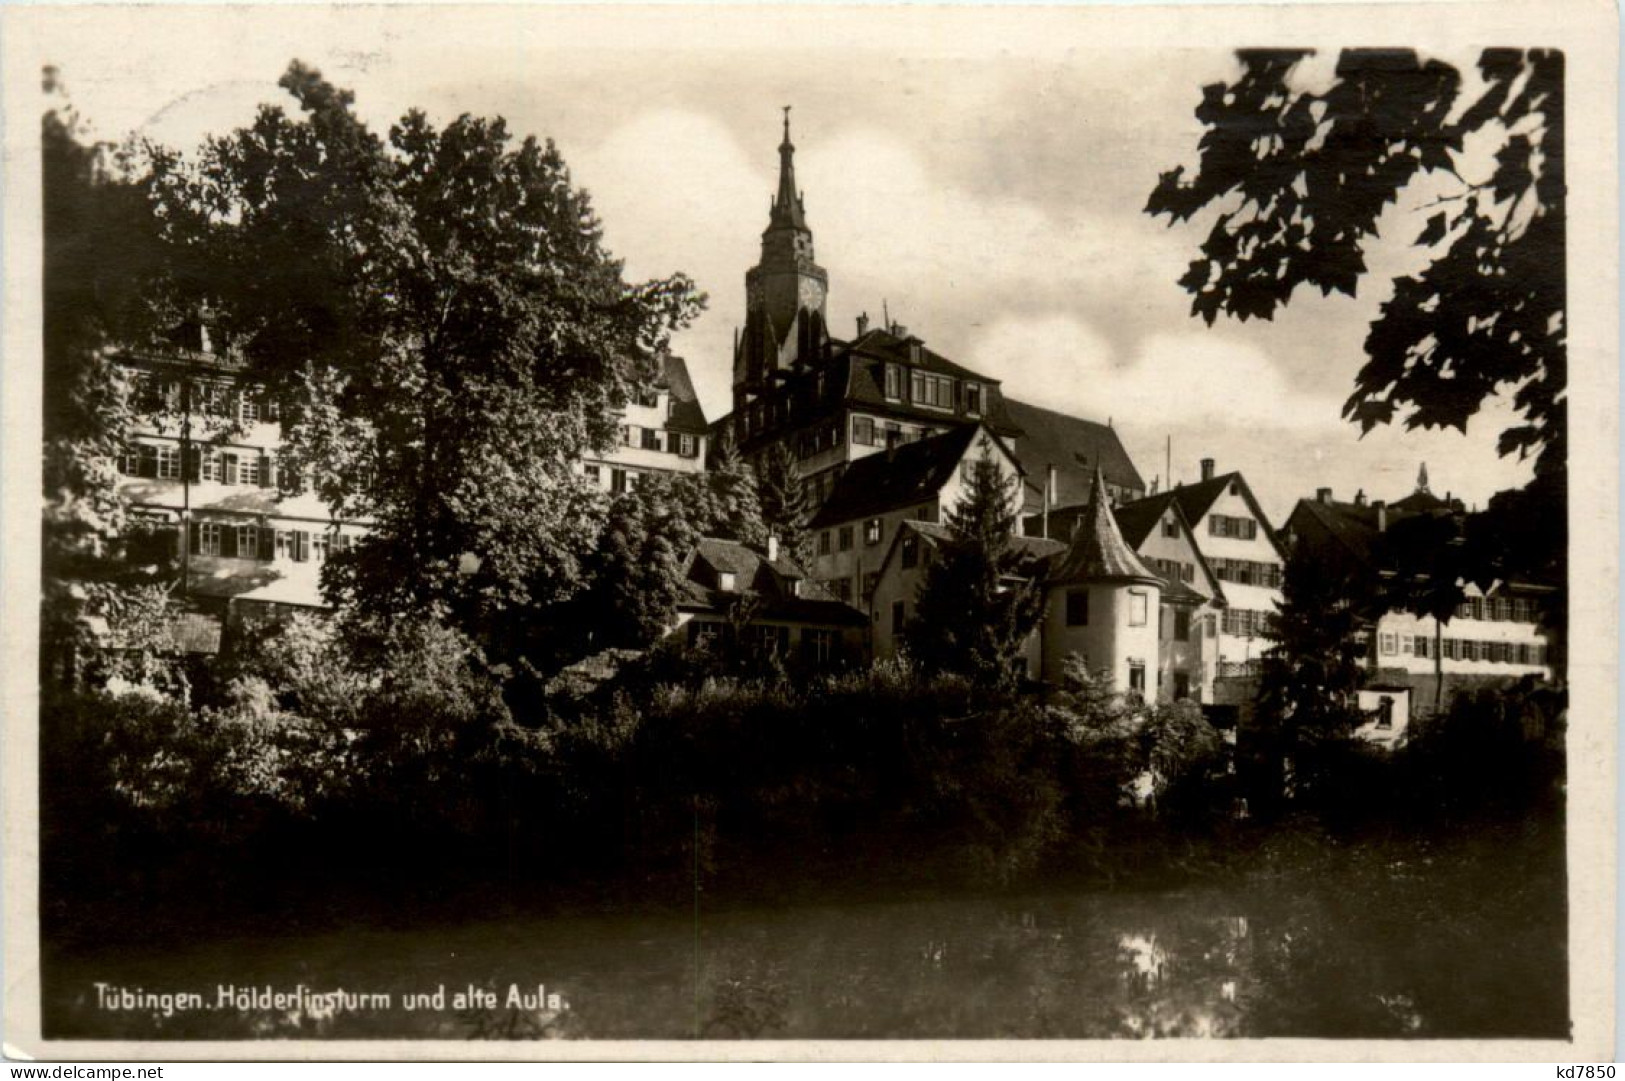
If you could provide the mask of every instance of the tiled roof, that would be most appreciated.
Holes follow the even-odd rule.
[[[937,436],[905,444],[892,450],[872,454],[851,464],[841,476],[830,496],[810,523],[811,528],[821,528],[935,499],[983,428],[978,425],[962,425]]]
[[[1179,504],[1188,521],[1195,523],[1203,518],[1216,500],[1224,493],[1232,479],[1240,477],[1239,472],[1231,472],[1205,481],[1174,487],[1170,493]]]
[[[1133,464],[1115,430],[1108,425],[1072,416],[1006,397],[1004,404],[1009,421],[1020,431],[1013,445],[1031,484],[1041,491],[1050,465],[1056,469],[1058,490],[1053,503],[1058,506],[1081,503],[1087,500],[1093,470],[1099,467],[1113,486],[1138,491],[1144,491],[1144,481]]]
[[[1115,507],[1116,521],[1125,541],[1136,550],[1154,530],[1175,501],[1172,492],[1164,492]]]
[[[1100,580],[1139,581],[1162,585],[1162,579],[1149,570],[1123,538],[1107,500],[1103,471],[1096,467],[1088,511],[1069,542],[1066,553],[1055,561],[1050,572],[1051,582],[1066,582]]]
[[[673,400],[672,411],[665,424],[668,429],[696,434],[706,434],[708,427],[685,361],[680,357],[667,353],[662,358],[662,381],[669,391]]]
[[[769,562],[764,554],[738,541],[703,536],[697,544],[695,554],[717,570],[734,574],[741,585],[754,588],[761,571],[766,568],[784,579],[807,579],[807,573],[781,551],[778,560]]]
[[[688,565],[690,576],[684,583],[684,596],[678,606],[692,610],[719,611],[747,590],[757,595],[757,604],[753,618],[830,625],[864,625],[867,620],[863,613],[837,599],[825,587],[808,577],[795,562],[782,554],[778,560],[769,562],[763,554],[737,541],[715,538],[701,538]],[[736,575],[737,589],[730,591],[713,589],[692,577],[693,564],[701,559],[716,570]]]

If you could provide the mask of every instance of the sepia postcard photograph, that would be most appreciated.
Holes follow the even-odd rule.
[[[1231,6],[51,6],[4,10],[4,525],[5,1053],[10,1059],[593,1058],[1611,1059],[1614,1049],[1618,485],[1617,20],[1611,3]]]

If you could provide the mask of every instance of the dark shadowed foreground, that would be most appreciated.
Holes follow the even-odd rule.
[[[1565,909],[1561,846],[1555,831],[1529,825],[1440,844],[1380,838],[1352,845],[1309,830],[1278,838],[1222,883],[1151,891],[1075,890],[948,899],[729,908],[724,898],[702,897],[697,931],[694,913],[496,917],[405,928],[347,930],[280,938],[232,937],[161,949],[137,947],[46,960],[45,1022],[51,1038],[694,1038],[1082,1038],[1232,1036],[1393,1037],[1566,1037],[1568,1028]],[[156,993],[194,992],[215,1008],[221,986],[390,994],[389,1008],[240,1008],[111,1010],[98,1005],[97,982]],[[492,990],[497,1004],[455,1009],[451,997],[471,984]],[[403,996],[443,987],[445,1003],[406,1010]]]

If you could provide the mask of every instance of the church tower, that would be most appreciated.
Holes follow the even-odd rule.
[[[807,226],[803,200],[794,180],[794,146],[790,138],[789,107],[785,107],[783,138],[779,147],[780,165],[777,192],[771,204],[769,224],[763,234],[760,263],[746,272],[746,323],[734,350],[734,404],[737,411],[772,382],[774,374],[815,362],[822,354],[827,338],[825,327],[828,275],[814,260],[812,232]]]

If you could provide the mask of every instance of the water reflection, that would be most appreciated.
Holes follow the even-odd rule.
[[[1360,904],[1329,890],[1301,896],[1192,891],[1129,895],[1103,893],[724,912],[694,922],[681,916],[505,920],[430,931],[374,931],[279,942],[254,939],[112,958],[52,960],[47,969],[47,1016],[53,1038],[363,1038],[389,1036],[444,1038],[1174,1038],[1284,1035],[1351,1036],[1555,1035],[1566,1027],[1562,929],[1500,926],[1493,905],[1462,910],[1466,928],[1407,918],[1400,905]],[[439,986],[545,984],[567,998],[566,1009],[391,1010],[337,1015],[226,1010],[174,1015],[98,1009],[89,992],[95,980],[171,990],[212,990],[216,983],[337,986],[402,995]]]

